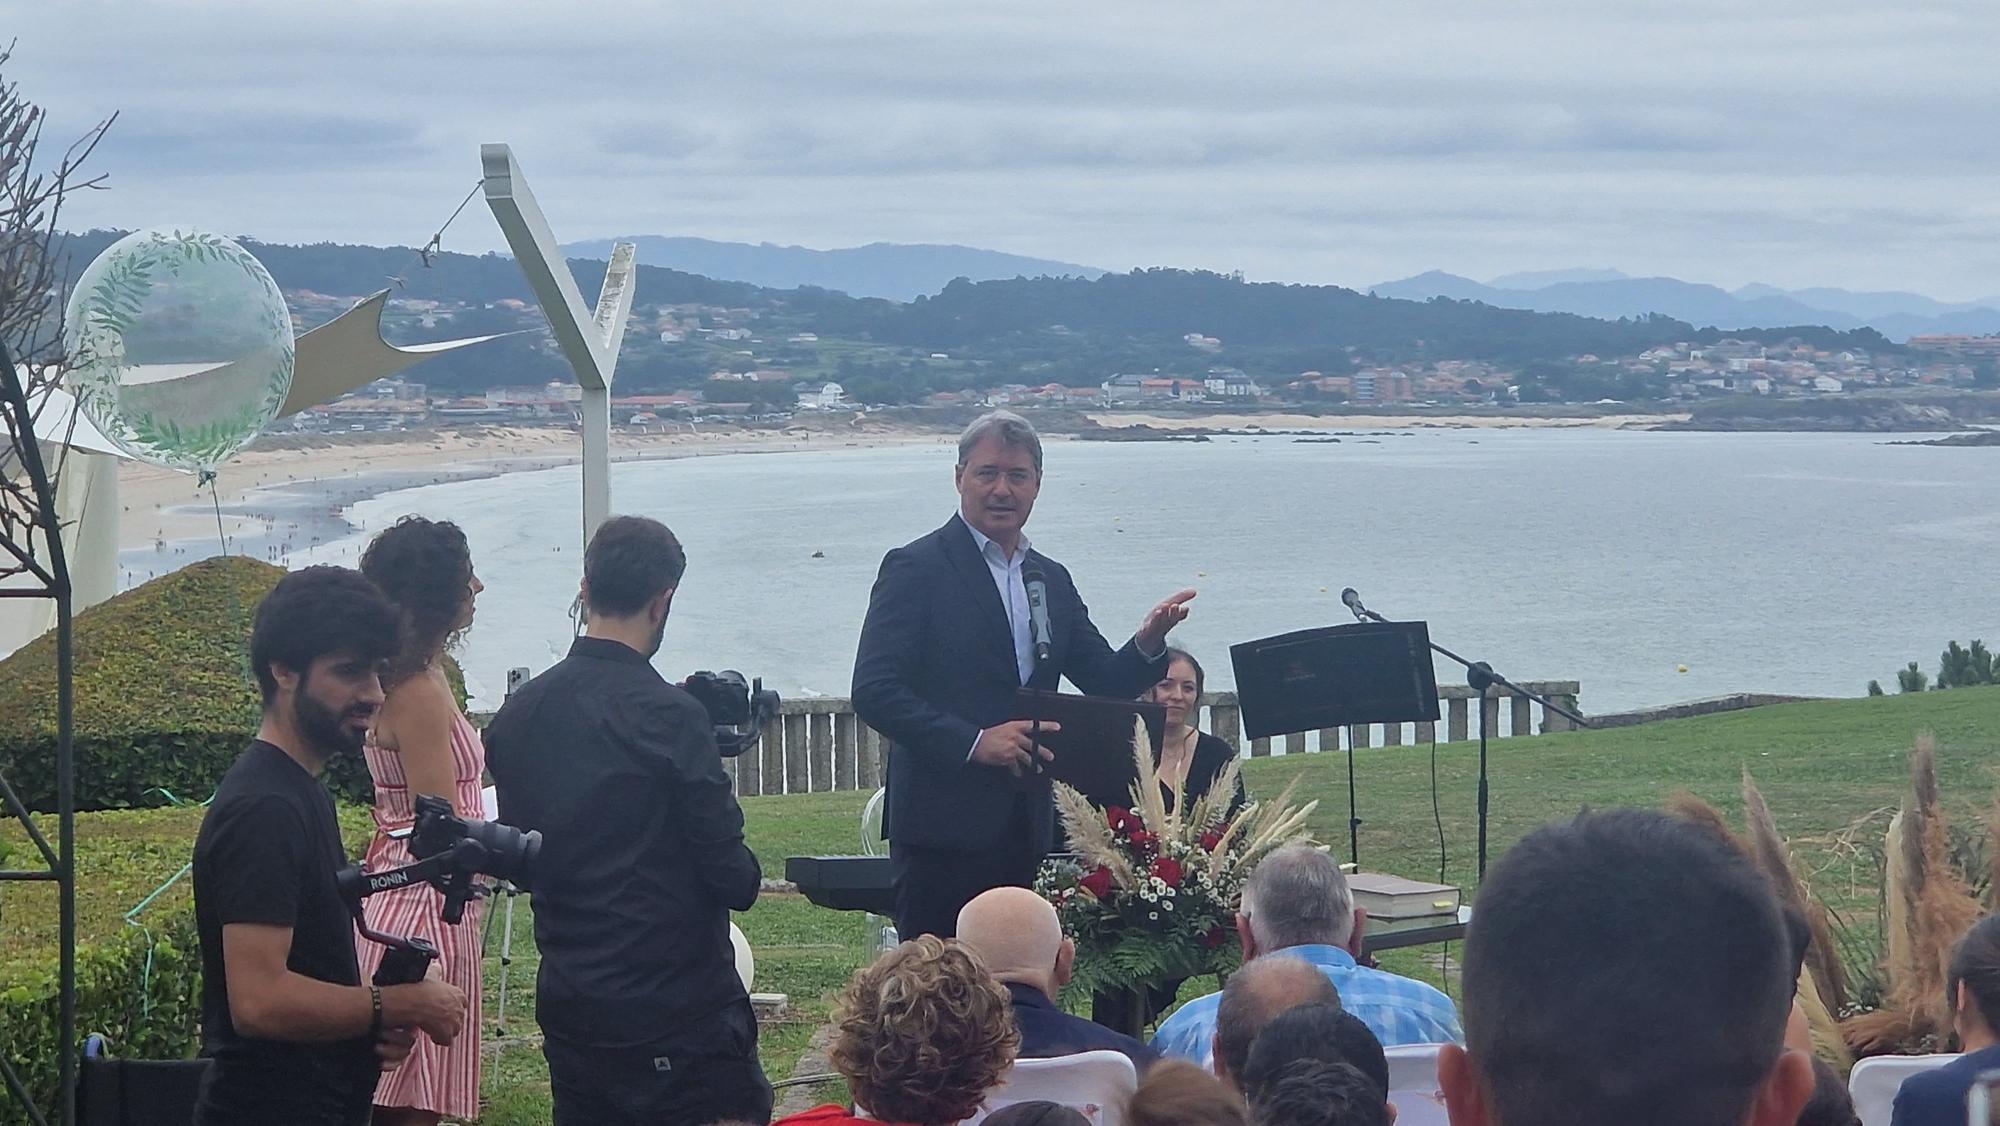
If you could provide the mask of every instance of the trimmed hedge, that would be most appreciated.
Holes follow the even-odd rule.
[[[75,619],[75,737],[77,810],[147,807],[161,803],[150,791],[161,787],[186,800],[203,801],[258,728],[262,702],[248,660],[248,641],[255,607],[284,574],[284,568],[242,557],[218,557],[194,563],[90,608]],[[55,807],[56,696],[53,634],[39,638],[0,662],[0,770],[30,809],[47,813]],[[357,754],[330,762],[325,781],[343,799],[367,803],[374,799],[364,760]],[[456,663],[447,660],[447,673],[463,702],[463,681]]]
[[[198,1044],[200,1009],[200,951],[191,907],[149,920],[152,938],[133,927],[106,941],[79,946],[77,964],[77,1015],[79,1035],[100,1031],[110,1038],[116,1054],[139,1059],[191,1059]],[[59,1016],[57,970],[52,957],[0,966],[0,1049],[25,1083],[38,1108],[51,1115],[58,1104],[59,1080],[56,1033]],[[0,1091],[0,1124],[27,1123],[25,1111]],[[149,945],[152,965],[147,973]]]
[[[115,1055],[147,1059],[191,1058],[198,1049],[200,958],[189,882],[183,878],[138,917],[154,937],[152,974],[146,975],[147,935],[122,918],[188,862],[205,811],[197,807],[87,813],[77,819],[78,1026],[79,1038],[98,1031],[110,1037]],[[27,1080],[39,1107],[48,1110],[56,1093],[56,977],[57,899],[52,884],[0,884],[0,1051]],[[343,803],[338,810],[346,855],[359,858],[373,830],[367,809]],[[41,860],[14,823],[0,818],[0,847],[12,846],[16,864],[34,866]],[[0,1126],[27,1121],[16,1103],[0,1091]]]

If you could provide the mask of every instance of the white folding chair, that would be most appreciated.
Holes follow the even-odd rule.
[[[983,1121],[988,1114],[1013,1104],[1043,1100],[1069,1106],[1081,1112],[1094,1126],[1123,1126],[1127,1103],[1139,1084],[1136,1069],[1128,1057],[1116,1051],[1096,1050],[1061,1057],[1017,1060],[989,1095],[979,1112],[964,1121],[967,1126]]]
[[[1933,1054],[1910,1056],[1875,1056],[1857,1062],[1849,1076],[1849,1091],[1863,1126],[1887,1126],[1891,1119],[1894,1099],[1904,1080],[1913,1075],[1937,1068],[1958,1058],[1957,1054]]]
[[[1389,1101],[1397,1107],[1396,1126],[1447,1126],[1448,1119],[1438,1080],[1438,1057],[1442,1045],[1425,1044],[1385,1047],[1390,1079]]]

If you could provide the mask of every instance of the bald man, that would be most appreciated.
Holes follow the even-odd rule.
[[[1280,1014],[1300,1005],[1319,1003],[1341,1008],[1341,998],[1336,986],[1311,962],[1281,954],[1252,960],[1230,976],[1220,998],[1212,1044],[1212,1071],[1241,1092],[1241,1077],[1257,1035]]]
[[[1054,908],[1038,895],[1026,888],[1002,887],[987,891],[970,900],[957,915],[957,939],[974,949],[1011,996],[1013,1014],[1021,1036],[1020,1058],[1049,1058],[1096,1050],[1112,1050],[1127,1055],[1142,1074],[1159,1056],[1138,1040],[1062,1011],[1054,1000],[1071,977],[1075,950],[1073,941],[1062,934]]]

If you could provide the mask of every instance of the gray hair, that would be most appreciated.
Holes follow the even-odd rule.
[[[1328,854],[1310,845],[1294,844],[1277,849],[1264,858],[1253,871],[1243,893],[1240,911],[1247,919],[1259,949],[1267,951],[1308,944],[1343,946],[1352,938],[1354,915],[1352,891],[1336,863]]]
[[[989,437],[997,437],[1004,445],[1028,449],[1037,473],[1041,472],[1043,465],[1041,440],[1031,423],[1017,413],[1005,410],[992,410],[978,417],[964,429],[958,443],[958,466],[966,465],[971,452],[982,441]]]

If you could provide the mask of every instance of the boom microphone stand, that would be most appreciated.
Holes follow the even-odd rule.
[[[1473,662],[1432,641],[1428,647],[1436,653],[1458,664],[1466,670],[1468,684],[1478,694],[1479,712],[1479,753],[1477,795],[1477,877],[1483,882],[1488,856],[1489,800],[1488,710],[1489,692],[1496,685],[1542,704],[1545,709],[1562,716],[1579,727],[1589,727],[1589,722],[1576,712],[1519,685],[1496,672],[1487,661]],[[1359,621],[1372,621],[1389,624],[1388,619],[1366,608],[1354,588],[1345,588],[1341,599]]]

